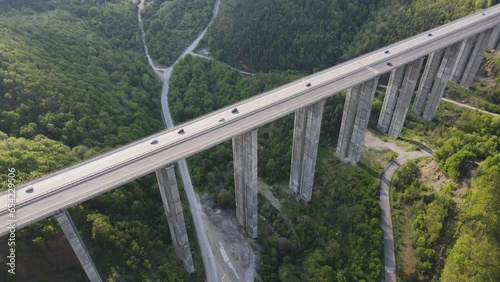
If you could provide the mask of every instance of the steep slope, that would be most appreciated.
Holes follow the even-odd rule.
[[[229,0],[222,3],[220,16],[209,31],[206,43],[216,58],[231,64],[262,71],[296,69],[310,72],[332,66],[340,62],[385,45],[402,39],[489,6],[496,4],[497,0],[460,0],[456,1],[440,0],[435,1],[425,0],[406,1],[402,0],[365,0],[353,1],[337,0],[331,1],[313,0],[309,1],[297,0],[255,1]]]

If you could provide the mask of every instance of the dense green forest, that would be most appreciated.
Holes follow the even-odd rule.
[[[282,70],[295,69],[310,72],[332,66],[340,62],[402,39],[489,6],[497,2],[496,0],[458,0],[454,1],[438,0],[374,0],[354,1],[336,0],[332,1],[312,0],[307,1],[299,0],[256,1],[228,0],[222,2],[220,15],[209,30],[205,43],[216,58],[228,63],[253,70]]]
[[[466,89],[454,83],[450,83],[445,96],[453,100],[462,102],[477,108],[494,113],[500,114],[500,76],[496,76],[500,69],[500,56],[493,51],[495,50],[488,50],[485,54],[485,61],[482,69],[484,76],[470,89]]]
[[[266,219],[259,222],[259,241],[263,247],[259,273],[265,281],[329,281],[333,276],[340,281],[366,280],[373,281],[380,277],[382,269],[382,234],[379,221],[378,189],[379,185],[378,174],[374,175],[364,169],[355,169],[338,161],[330,148],[335,144],[341,120],[344,95],[336,95],[327,100],[322,127],[322,142],[325,146],[323,156],[318,161],[317,186],[311,203],[305,204],[289,193],[278,192],[285,202],[282,212],[277,211],[265,198],[259,198],[259,214]],[[282,84],[302,74],[295,72],[281,72],[259,73],[254,77],[246,77],[220,63],[188,56],[176,66],[172,79],[169,99],[174,120],[182,122]],[[223,207],[234,207],[234,193],[231,143],[229,141],[188,159],[194,186],[212,195],[216,203]],[[272,184],[287,178],[289,174],[292,142],[293,116],[289,116],[259,128],[259,176]],[[287,186],[279,185],[283,192],[288,190]],[[336,177],[332,179],[330,171],[336,171]]]
[[[137,20],[137,3],[123,0],[109,1],[7,1],[0,12],[0,167],[3,172],[12,167],[17,171],[16,180],[21,183],[132,141],[162,129],[159,94],[161,85],[148,65],[142,47]],[[196,241],[191,242],[196,271],[192,277],[187,277],[172,248],[170,235],[155,178],[148,176],[69,210],[91,252],[98,268],[104,280],[111,281],[129,280],[134,281],[156,280],[167,278],[171,281],[203,280],[204,272]],[[17,231],[16,238],[19,261],[27,281],[61,279],[76,281],[84,280],[85,275],[78,262],[68,263],[73,255],[70,249],[66,259],[46,258],[62,234],[57,222],[50,218]],[[189,211],[186,215],[188,230],[192,231]],[[49,272],[57,266],[59,275]],[[0,177],[3,184],[7,174],[3,173]],[[2,263],[2,272],[6,273],[6,264]],[[1,244],[2,254],[7,245]]]
[[[0,103],[2,107],[0,114],[0,130],[14,136],[32,138],[38,134],[42,134],[54,140],[64,141],[68,146],[84,145],[88,147],[112,147],[130,142],[160,129],[160,110],[148,111],[159,104],[159,85],[141,53],[140,44],[134,49],[122,48],[121,44],[113,45],[113,39],[107,39],[108,32],[94,27],[92,23],[95,19],[80,18],[69,11],[60,9],[37,14],[26,9],[18,13],[11,13],[0,18],[0,24],[4,27],[0,31],[0,94]],[[121,26],[117,26],[117,31],[135,22],[133,13],[122,14]],[[116,4],[114,9],[130,10],[135,6]],[[131,31],[130,37],[139,40],[138,32]],[[117,17],[115,13],[107,16],[103,15],[95,17]],[[118,41],[123,42],[117,32]]]
[[[435,181],[424,183],[426,176],[422,173],[428,169],[431,160],[418,161],[410,161],[399,170],[393,178],[392,187],[393,218],[398,257],[398,276],[414,281],[418,279],[425,281],[497,281],[500,277],[500,266],[497,262],[500,251],[500,247],[497,235],[498,217],[498,205],[494,191],[498,192],[500,145],[500,117],[460,108],[443,102],[437,114],[434,122],[426,122],[411,114],[402,135],[403,139],[413,142],[420,142],[435,148],[433,155],[438,168],[430,174],[442,174]],[[485,74],[492,76],[492,79],[477,81],[469,91],[450,83],[449,91],[453,96],[458,91],[468,91],[479,101],[485,105],[492,104],[490,94],[500,76],[497,69],[492,73],[485,69]],[[487,58],[485,66],[492,60],[499,58],[500,54],[493,54]],[[416,261],[415,266],[411,265],[412,256]]]
[[[162,65],[171,65],[180,56],[182,51],[190,44],[207,25],[212,15],[212,11],[215,0],[156,0],[149,2],[148,0],[142,15],[146,40],[150,56],[155,60]]]
[[[16,167],[19,181],[25,181],[163,129],[160,119],[160,84],[147,64],[137,23],[137,1],[123,0],[30,0],[12,1],[0,0],[0,162],[0,170]],[[175,122],[182,122],[340,62],[498,2],[494,0],[421,0],[307,1],[289,0],[264,1],[222,0],[220,13],[204,42],[216,58],[245,69],[268,71],[252,77],[245,77],[219,63],[188,56],[177,65],[171,80],[169,102]],[[259,242],[262,247],[258,272],[265,281],[379,281],[383,272],[382,237],[379,220],[379,172],[363,164],[359,168],[341,164],[333,155],[346,94],[341,93],[327,99],[322,124],[320,150],[312,202],[305,203],[289,192],[286,183],[290,168],[293,119],[291,115],[259,128],[259,177],[276,186],[275,193],[283,203],[280,211],[263,198],[259,198]],[[461,209],[455,201],[457,186],[453,184],[434,190],[418,180],[421,175],[419,163],[413,162],[402,168],[394,180],[395,208],[415,207],[410,229],[419,266],[412,279],[453,281],[462,280],[472,281],[499,280],[499,247],[498,222],[499,206],[493,195],[498,194],[500,119],[465,111],[460,117],[444,104],[433,123],[414,116],[408,118],[402,138],[434,147],[439,169],[457,183],[470,180],[472,187],[463,198],[465,205]],[[175,257],[155,179],[148,176],[71,209],[71,213],[94,257],[99,270],[106,281],[203,280],[203,268],[188,209],[184,209],[197,273],[186,278],[181,264]],[[142,13],[150,55],[161,64],[169,65],[209,21],[214,0],[156,0],[147,2]],[[229,141],[188,159],[195,187],[210,194],[221,207],[234,207],[234,196],[231,145]],[[35,254],[42,259],[56,238],[61,238],[61,231],[52,218],[18,231],[20,257]],[[498,86],[477,83],[470,92],[452,85],[449,92],[454,97],[472,97],[483,109],[498,112]],[[58,269],[76,281],[84,276],[62,266]],[[49,274],[34,271],[27,280],[50,279]],[[375,99],[372,117],[376,118],[383,98],[381,94]],[[498,68],[498,57],[487,55],[492,71]],[[55,266],[44,259],[34,267],[50,269]],[[480,161],[479,169],[471,174],[471,169]]]
[[[254,77],[244,76],[218,62],[188,56],[176,65],[174,74],[171,79],[169,98],[169,102],[173,118],[176,124],[183,122],[270,89],[303,76],[303,73],[295,71],[281,72],[259,73]],[[289,174],[293,126],[293,114],[259,128],[259,163],[259,175],[271,183],[285,178]],[[228,169],[228,162],[222,160],[230,160],[232,156],[232,147],[228,144],[216,147],[188,158],[192,164],[203,164],[202,168],[197,165],[191,167],[191,173],[195,182],[212,191],[219,193],[221,188],[226,188],[233,183],[233,173]],[[324,120],[322,124],[322,138],[329,141],[336,140],[341,119],[344,95],[336,95],[328,99],[324,111]]]

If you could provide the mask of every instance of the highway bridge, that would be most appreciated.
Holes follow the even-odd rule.
[[[500,28],[500,4],[490,8],[391,45],[221,109],[175,127],[147,137],[112,151],[23,184],[16,191],[16,227],[20,228],[45,218],[118,187],[142,176],[157,171],[180,160],[233,138],[238,221],[245,227],[251,237],[256,237],[257,223],[256,181],[257,173],[256,130],[263,125],[295,112],[295,125],[290,188],[307,201],[311,196],[319,132],[318,119],[320,125],[324,99],[348,89],[337,153],[344,161],[354,163],[358,161],[367,125],[377,81],[382,74],[391,73],[378,128],[396,137],[400,134],[418,80],[420,81],[415,101],[413,110],[428,119],[433,118],[446,84],[453,78],[468,88],[471,76],[475,76],[487,45],[498,48],[498,36]],[[0,236],[7,235],[9,230],[8,192],[0,194]],[[34,188],[31,193],[26,192],[28,188]]]

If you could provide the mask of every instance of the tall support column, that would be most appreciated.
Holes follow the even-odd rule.
[[[290,185],[290,189],[296,193],[300,194],[303,200],[310,201],[312,193],[317,155],[323,110],[325,101],[324,100],[312,105],[297,110],[295,114],[295,119],[291,168]]]
[[[405,65],[400,67],[392,70],[389,80],[379,118],[378,122],[377,127],[380,131],[384,133],[388,131],[393,113],[396,103],[398,94],[402,83],[405,70]]]
[[[498,46],[500,46],[500,25],[497,25],[493,31],[490,42],[489,41],[488,48],[493,49],[499,49]]]
[[[413,95],[423,62],[423,57],[407,65],[403,84],[402,84],[400,92],[394,112],[388,134],[394,138],[398,138],[401,133],[411,101]]]
[[[258,208],[257,196],[258,192],[257,175],[257,129],[250,131],[242,134],[233,138],[233,154],[234,174],[235,184],[236,206],[236,217],[238,221],[246,230],[249,235],[253,238],[257,238]]]
[[[186,272],[190,273],[194,273],[194,267],[184,218],[175,172],[174,166],[168,166],[155,171],[164,208],[168,223],[174,249],[177,255],[183,263]]]
[[[423,111],[434,81],[444,54],[444,49],[442,49],[432,53],[428,56],[427,61],[422,77],[420,81],[415,100],[414,100],[412,109],[414,113],[420,115]]]
[[[101,282],[102,280],[92,260],[91,256],[78,232],[74,223],[72,220],[70,215],[67,210],[63,210],[58,213],[54,215],[71,246],[82,266],[88,278],[92,282]]]
[[[352,163],[357,163],[359,160],[368,123],[375,93],[378,81],[378,76],[377,78],[367,81],[348,90],[345,104],[337,149],[337,155],[344,161]]]
[[[436,78],[430,93],[428,97],[425,109],[423,115],[424,118],[429,121],[433,119],[437,110],[441,98],[448,83],[451,78],[453,67],[455,63],[457,57],[458,49],[460,45],[460,42],[447,47],[445,52],[439,69],[437,73]]]
[[[460,84],[468,89],[471,86],[478,71],[485,52],[487,48],[489,42],[494,28],[491,28],[479,34],[477,41],[471,55],[468,63],[464,71],[464,73],[460,81]]]
[[[474,45],[478,37],[478,35],[474,35],[463,40],[458,53],[456,62],[453,69],[453,74],[452,81],[457,82],[459,82],[463,75],[468,62],[471,56],[471,54],[473,50]]]
[[[352,135],[353,127],[356,117],[357,109],[359,101],[361,90],[361,85],[357,85],[349,89],[348,89],[345,101],[343,110],[343,114],[339,136],[337,146],[336,153],[342,161],[347,159],[348,153],[348,149],[350,145]]]

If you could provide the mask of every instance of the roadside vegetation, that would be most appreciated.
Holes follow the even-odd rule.
[[[145,8],[142,14],[146,40],[150,56],[161,65],[168,66],[172,65],[182,52],[198,35],[208,24],[212,15],[215,0],[156,0],[152,1],[146,1]]]
[[[500,279],[500,265],[498,261],[500,249],[497,233],[499,209],[495,194],[499,190],[498,181],[500,174],[500,118],[447,103],[442,102],[434,121],[426,122],[413,116],[405,126],[403,138],[417,143],[423,143],[434,148],[433,160],[427,159],[420,162],[410,161],[397,171],[392,183],[391,196],[393,207],[393,218],[397,252],[399,277],[404,277],[411,281],[495,281]],[[459,86],[451,85],[448,92],[466,91],[483,100],[488,99],[488,91],[493,90],[500,75],[496,68],[493,73],[485,72],[493,78],[486,81],[482,78],[472,86],[470,90],[465,90]],[[487,57],[486,65],[497,59],[498,55]]]
[[[130,1],[8,1],[0,11],[0,114],[0,171],[13,167],[17,170],[16,180],[19,184],[153,133],[162,129],[159,93],[161,85],[148,65],[143,51],[137,19],[137,4]],[[144,281],[166,279],[170,281],[202,281],[204,277],[201,256],[195,239],[191,241],[196,273],[188,278],[181,263],[175,255],[155,177],[150,175],[70,209],[71,214],[89,249],[103,280],[110,281]],[[83,281],[86,276],[55,220],[50,218],[16,231],[17,278],[29,281]],[[189,210],[184,207],[189,237],[194,238]],[[1,271],[7,273],[5,257],[0,257]],[[0,245],[0,253],[7,253],[5,238]],[[6,183],[7,173],[1,173],[0,182]]]

